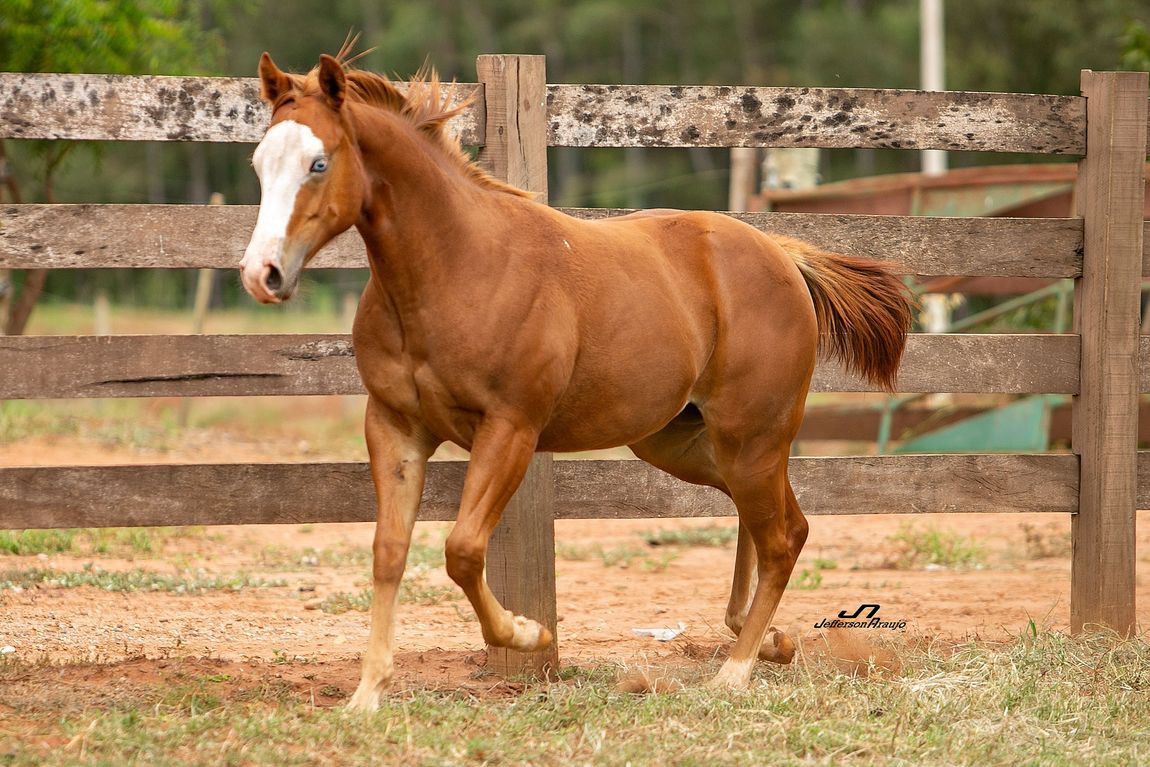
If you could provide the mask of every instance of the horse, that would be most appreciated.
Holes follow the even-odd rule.
[[[682,480],[716,488],[734,500],[739,521],[734,573],[725,621],[737,639],[710,686],[745,688],[757,658],[787,662],[795,645],[770,624],[809,530],[787,476],[789,449],[799,427],[819,350],[873,383],[890,389],[898,369],[912,312],[907,291],[889,263],[828,252],[799,240],[766,233],[721,213],[650,210],[598,221],[577,220],[492,177],[471,162],[445,124],[464,108],[426,67],[402,94],[388,78],[350,66],[347,46],[304,75],[284,73],[265,51],[258,65],[261,93],[273,116],[252,160],[262,188],[257,221],[240,265],[243,287],[257,302],[278,303],[292,298],[305,265],[331,239],[354,225],[364,241],[371,268],[352,331],[357,366],[368,395],[364,427],[377,503],[369,642],[351,709],[375,710],[391,681],[397,596],[430,455],[449,441],[471,451],[457,519],[445,543],[446,571],[471,602],[486,644],[526,651],[545,649],[553,639],[546,626],[504,609],[486,584],[484,569],[489,538],[536,451],[570,452],[628,445],[637,457]]]

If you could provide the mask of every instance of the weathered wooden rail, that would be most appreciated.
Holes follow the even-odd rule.
[[[1073,515],[1072,628],[1099,623],[1126,633],[1134,629],[1134,509],[1150,506],[1150,456],[1136,453],[1137,393],[1150,391],[1150,338],[1138,339],[1138,283],[1150,270],[1142,212],[1148,93],[1145,73],[1083,73],[1081,97],[808,88],[546,85],[541,57],[480,58],[479,83],[458,86],[474,103],[452,123],[465,142],[483,147],[480,158],[499,176],[546,195],[546,146],[621,147],[783,146],[936,149],[1081,155],[1080,218],[1011,220],[784,214],[737,214],[757,228],[795,235],[841,251],[892,259],[912,274],[1022,276],[1076,279],[1076,325],[1074,335],[916,335],[911,338],[898,382],[901,391],[1074,394],[1074,455],[979,455],[795,458],[790,473],[808,514],[1045,511]],[[345,521],[373,520],[374,506],[365,463],[0,467],[0,528]],[[0,398],[346,394],[361,391],[348,336],[200,336],[29,337],[0,339]],[[252,79],[0,74],[0,138],[255,142],[268,120]],[[256,210],[247,206],[9,205],[0,209],[0,268],[234,268],[251,232]],[[513,608],[554,624],[552,519],[729,516],[734,508],[717,492],[680,483],[637,461],[561,461],[542,456],[492,544],[492,581]],[[449,461],[431,467],[421,519],[453,519],[466,466]],[[314,263],[323,267],[363,267],[363,247],[353,234],[338,238]],[[823,391],[861,391],[870,387],[834,367],[820,365],[813,388]],[[496,657],[504,670],[555,659]],[[578,209],[569,214],[594,219],[623,211]]]

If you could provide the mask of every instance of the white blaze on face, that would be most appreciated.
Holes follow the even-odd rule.
[[[255,295],[266,292],[262,284],[263,271],[267,265],[274,264],[282,270],[283,247],[287,228],[293,212],[298,191],[308,178],[313,161],[325,154],[323,143],[308,126],[289,120],[277,124],[269,129],[253,154],[252,163],[261,183],[261,200],[256,226],[240,265],[242,278],[246,288]]]

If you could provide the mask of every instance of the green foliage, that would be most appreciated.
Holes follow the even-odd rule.
[[[0,69],[11,71],[48,72],[207,74],[216,67],[223,47],[220,31],[203,31],[200,26],[208,9],[204,2],[180,2],[176,0],[7,0],[4,9],[4,22],[0,27]]]
[[[1131,19],[1127,23],[1121,38],[1122,51],[1121,66],[1126,70],[1150,71],[1150,31],[1145,23],[1139,20]]]

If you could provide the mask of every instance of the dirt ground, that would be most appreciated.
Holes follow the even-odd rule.
[[[241,573],[285,584],[281,586],[188,594],[155,591],[127,593],[46,586],[0,590],[0,645],[13,648],[8,658],[50,662],[68,695],[108,678],[161,680],[202,666],[239,681],[292,674],[324,682],[307,687],[331,703],[353,691],[369,628],[366,612],[334,614],[315,608],[324,598],[368,587],[371,524],[223,527],[163,540],[162,553],[101,556],[72,554],[0,555],[0,572],[34,568],[175,571],[198,569],[223,576]],[[866,604],[879,604],[883,621],[906,621],[900,634],[915,641],[1008,640],[1024,632],[1032,619],[1039,627],[1062,631],[1069,627],[1069,517],[1038,515],[812,517],[809,540],[774,622],[794,637],[813,637],[815,623]],[[723,621],[735,545],[649,545],[650,532],[735,525],[733,519],[715,520],[562,521],[557,524],[558,645],[563,664],[616,664],[623,668],[672,663],[685,655],[722,653],[731,640]],[[506,687],[482,672],[483,644],[470,609],[438,565],[419,576],[434,597],[401,605],[397,635],[398,685],[461,687],[494,693]],[[152,456],[56,436],[0,446],[0,464],[101,463],[213,460],[307,460],[303,446],[260,441],[189,440],[179,449]],[[897,566],[907,528],[953,534],[982,548],[981,563],[974,567]],[[1149,626],[1150,516],[1139,512],[1139,624]],[[448,529],[444,524],[420,523],[414,537],[424,547],[440,546]],[[675,627],[686,624],[681,637],[666,643],[635,635],[633,628]],[[315,561],[306,551],[339,552],[340,561]]]

